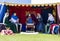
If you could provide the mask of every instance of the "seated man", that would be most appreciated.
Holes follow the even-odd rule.
[[[48,20],[46,20],[50,22],[50,24],[52,24],[56,21],[55,20],[52,14],[50,13],[48,13]]]
[[[11,17],[11,22],[16,23],[20,22],[19,21],[19,19],[17,15],[16,14],[15,12]]]
[[[23,25],[19,23],[19,19],[17,15],[16,14],[15,12],[11,17],[10,21],[16,25],[17,29],[18,32],[21,32],[19,31],[18,30],[20,30],[22,26]],[[18,25],[20,25],[20,29],[18,29]]]
[[[30,13],[27,19],[26,28],[27,29],[28,28],[32,28],[33,31],[35,27],[34,24],[34,23],[32,19]]]
[[[12,29],[11,31],[10,28],[6,28],[6,30],[2,30],[1,33],[1,35],[12,35],[13,33]]]
[[[49,32],[50,28],[50,25],[49,20],[45,26],[45,33],[49,33],[50,31]]]

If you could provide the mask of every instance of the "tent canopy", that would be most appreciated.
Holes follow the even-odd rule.
[[[60,2],[60,0],[31,0],[31,4],[45,4],[56,3]]]
[[[54,5],[52,6],[57,6],[55,5],[60,4],[60,0],[0,0],[0,3],[5,4],[9,6],[22,6],[20,5],[25,6],[49,6],[47,5],[51,6]]]

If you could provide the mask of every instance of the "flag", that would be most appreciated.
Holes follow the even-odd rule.
[[[4,22],[3,21],[3,18],[7,9],[6,6],[7,5],[1,4],[0,5],[0,23]]]

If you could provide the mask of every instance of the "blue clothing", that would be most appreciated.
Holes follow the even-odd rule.
[[[59,28],[59,26],[55,26],[54,31],[55,34],[58,34]]]
[[[44,33],[45,32],[44,28],[45,30],[44,26],[45,28],[44,22],[43,24],[42,18],[38,18],[38,22],[39,21],[37,25],[36,26],[37,31],[39,32],[43,32]]]
[[[18,16],[11,15],[13,16],[10,17],[16,20],[18,19]]]
[[[33,22],[32,18],[28,18],[27,23],[33,23]]]

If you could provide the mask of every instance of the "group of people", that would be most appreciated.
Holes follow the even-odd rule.
[[[20,25],[19,20],[18,15],[17,17],[15,11],[10,17],[9,12],[9,10],[7,8],[7,12],[6,12],[4,17],[3,18],[3,24],[4,24],[6,29],[3,29],[1,32],[1,33],[6,35],[10,35],[14,33],[18,33],[18,25],[20,28],[21,23]]]
[[[26,23],[28,23],[28,24],[34,24],[35,25],[35,30],[36,32],[43,32],[43,33],[59,33],[59,25],[55,24],[55,20],[53,16],[51,13],[48,13],[48,20],[47,20],[47,24],[45,24],[43,23],[43,19],[40,13],[37,13],[37,15],[36,16],[33,16],[33,14],[30,14],[30,13],[27,15]],[[9,35],[9,34],[16,33],[18,32],[18,29],[20,30],[21,28],[19,26],[21,26],[23,24],[19,23],[19,19],[15,12],[12,14],[12,16],[9,16],[9,10],[7,10],[7,12],[5,14],[4,18],[3,18],[3,22],[6,25],[6,30],[2,30],[1,33],[4,32],[4,33]],[[53,30],[57,30],[55,32]],[[33,17],[35,17],[34,19]],[[7,32],[9,32],[7,33]],[[19,27],[19,28],[18,28]],[[20,31],[19,31],[20,32]]]

